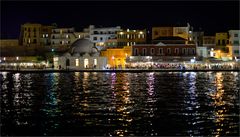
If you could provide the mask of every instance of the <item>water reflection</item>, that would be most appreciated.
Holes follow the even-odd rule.
[[[111,135],[118,136],[125,136],[129,134],[128,131],[132,121],[133,120],[130,114],[133,108],[132,109],[132,105],[129,105],[132,103],[130,99],[131,98],[131,94],[129,90],[129,85],[128,78],[126,73],[112,73],[111,75],[112,83],[111,81],[111,86],[114,97],[115,106],[117,115],[117,118],[115,122],[117,123],[117,129],[112,132],[109,133],[110,137]]]
[[[85,72],[63,73],[11,73],[1,72],[1,127],[1,135],[7,135],[11,136],[20,135],[24,136],[43,135],[67,136],[71,135],[76,136],[84,135],[89,136],[100,136],[104,135],[109,136],[142,136],[146,135],[165,136],[174,136],[178,135],[185,136],[205,136],[209,135],[224,136],[237,136],[239,133],[239,95],[240,85],[238,72],[213,72],[203,73],[199,72],[173,73],[156,72],[144,73],[93,73]]]

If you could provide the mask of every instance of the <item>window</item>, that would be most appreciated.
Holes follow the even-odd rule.
[[[134,50],[134,55],[137,56],[138,54],[138,49],[136,47]]]
[[[93,40],[97,40],[97,37],[94,37]]]
[[[239,54],[239,50],[234,50],[234,54]]]
[[[146,48],[144,48],[142,49],[143,55],[144,56],[146,56]]]
[[[66,35],[66,38],[69,38],[69,35]]]
[[[154,55],[155,51],[155,49],[153,48],[151,48],[151,55]]]
[[[238,37],[238,34],[234,34],[234,37]]]
[[[103,39],[101,36],[100,38],[101,42]]]
[[[53,40],[52,44],[54,45],[55,43]]]
[[[89,66],[89,60],[88,59],[84,59],[84,68],[88,68]]]
[[[36,28],[34,28],[33,31],[36,32]]]
[[[75,65],[78,66],[79,66],[79,59],[75,59]]]
[[[225,45],[225,40],[222,40],[222,45]]]
[[[171,54],[171,49],[169,48],[167,48],[167,53],[170,54]]]
[[[220,45],[220,40],[218,40],[218,45]]]
[[[96,31],[94,31],[94,34],[98,34],[98,32]]]
[[[53,34],[52,39],[55,39],[55,36]]]
[[[159,48],[159,55],[163,55],[163,48]]]
[[[239,43],[238,39],[237,41],[236,39],[233,44],[236,45],[240,44]]]
[[[183,54],[187,55],[188,53],[187,54],[187,49],[185,48],[182,49],[182,54]]]
[[[44,33],[43,35],[43,39],[45,37]]]
[[[192,53],[194,56],[195,52],[195,48],[192,48]],[[202,51],[202,50],[201,49],[201,51]]]
[[[97,66],[97,59],[94,59],[94,66]]]
[[[175,48],[175,54],[179,54],[179,48]]]
[[[48,36],[48,34],[46,34],[46,39]]]
[[[33,43],[37,43],[37,40],[35,39],[33,39]]]
[[[156,31],[153,33],[156,35],[158,35],[158,32]]]

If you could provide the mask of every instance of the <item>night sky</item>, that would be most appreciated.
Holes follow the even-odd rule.
[[[161,26],[186,25],[188,21],[194,28],[194,30],[201,28],[207,34],[212,35],[216,32],[220,32],[227,31],[231,29],[239,29],[239,1],[197,1],[176,1],[153,1],[149,2],[145,1],[134,1],[130,2],[126,1],[91,1],[87,2],[79,1],[37,1],[1,1],[1,39],[12,38],[18,38],[20,29],[20,25],[27,22],[38,23],[49,25],[53,23],[57,23],[59,27],[74,27],[78,31],[82,31],[83,28],[91,24],[104,27],[111,26],[120,26],[123,28],[137,29],[150,28],[153,26]]]

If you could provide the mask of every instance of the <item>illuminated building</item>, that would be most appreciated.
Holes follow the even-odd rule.
[[[173,27],[153,27],[152,30],[152,39],[157,39],[155,38],[162,37],[173,36]]]
[[[128,30],[124,30],[117,32],[117,37],[118,47],[129,46],[131,46],[137,44],[146,43],[146,30],[132,30],[126,29]]]
[[[62,56],[56,56],[53,58],[54,64],[54,68],[59,69],[103,69],[106,67],[107,63],[107,58],[105,57],[100,57],[99,54],[100,54],[96,47],[95,47],[93,43],[86,39],[78,39],[72,44],[70,49],[69,52],[64,53]]]
[[[179,27],[153,27],[152,30],[152,40],[153,40],[160,37],[167,37],[171,36],[180,37],[185,39],[189,42],[192,41],[192,37],[193,29],[188,23],[187,26],[181,27],[183,26]]]
[[[58,45],[56,46],[63,45],[71,45],[77,38],[78,37],[74,35],[75,30],[73,29],[75,28],[54,28],[56,29],[52,29],[51,40],[51,45],[53,46]]]
[[[228,52],[228,56],[232,59],[239,59],[240,57],[240,30],[229,30],[229,44],[227,45],[229,53]]]
[[[116,40],[117,36],[117,32],[122,30],[120,26],[112,27],[100,27],[98,28],[93,25],[88,26],[90,27],[84,29],[84,32],[89,33],[89,37],[90,41],[94,43],[97,47],[98,45],[99,50],[100,50],[106,46],[105,42],[108,42],[109,45],[109,42],[111,46],[111,42],[108,40]]]
[[[50,38],[51,32],[54,27],[52,26],[47,26],[35,23],[26,23],[22,25],[21,24],[21,28],[19,40],[19,44],[25,46],[32,46],[49,45],[50,43]]]
[[[228,38],[228,34],[224,32],[222,33],[216,33],[215,37],[216,39],[216,44],[217,48],[219,46],[226,46]]]
[[[109,67],[121,68],[125,68],[126,58],[130,56],[131,56],[131,46],[125,46],[122,48],[109,48],[103,51],[101,51],[101,56],[107,57],[108,61],[108,64],[111,66]]]
[[[137,44],[132,46],[132,56],[196,56],[196,45],[192,44],[166,44],[159,42],[161,43],[155,44]]]

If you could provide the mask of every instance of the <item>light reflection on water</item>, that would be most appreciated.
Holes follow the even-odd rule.
[[[95,72],[53,73],[13,73],[1,72],[1,122],[1,135],[95,135],[120,136],[137,135],[135,136],[150,135],[156,136],[165,135],[175,135],[190,136],[209,135],[222,136],[239,134],[239,72],[209,72],[205,73],[199,72],[169,72],[131,73],[99,73]]]

